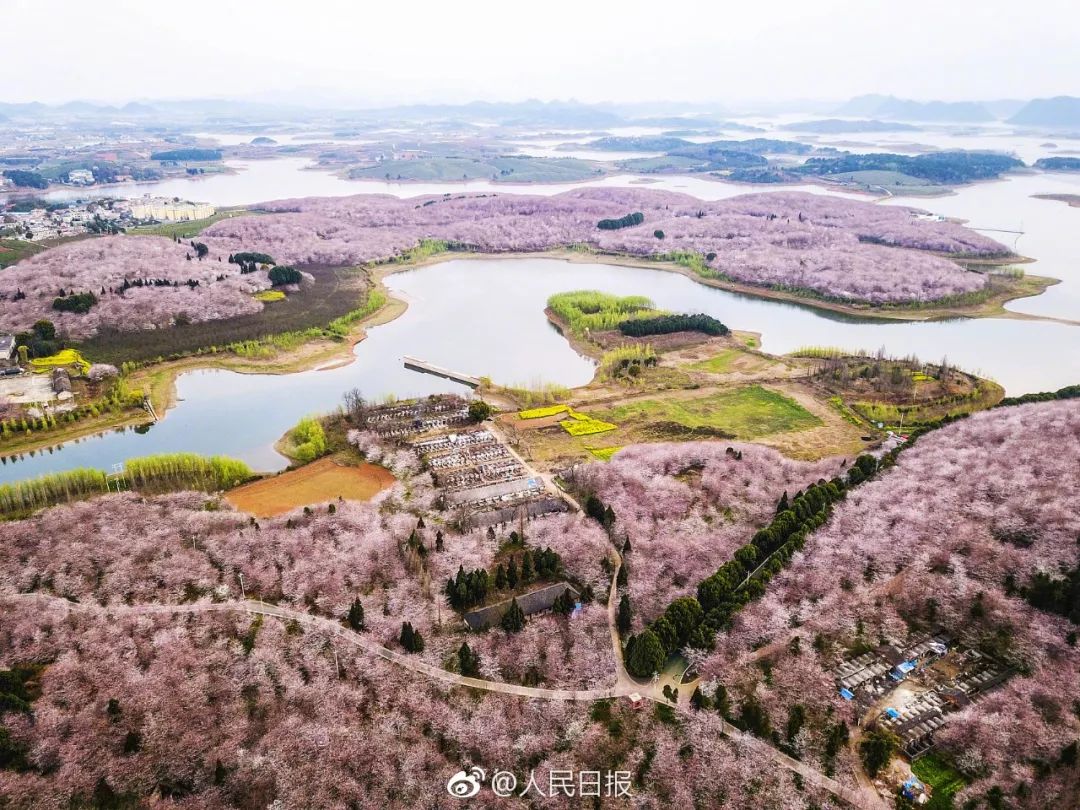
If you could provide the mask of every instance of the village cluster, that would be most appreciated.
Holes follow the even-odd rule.
[[[117,232],[135,226],[165,222],[181,222],[205,219],[213,216],[217,210],[212,205],[171,198],[145,196],[131,199],[105,199],[72,201],[53,205],[38,201],[31,207],[20,205],[9,206],[0,216],[0,237],[38,243],[92,233]]]

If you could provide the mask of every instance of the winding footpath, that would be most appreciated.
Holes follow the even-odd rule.
[[[75,612],[100,614],[107,617],[127,615],[174,615],[242,612],[252,615],[261,615],[298,623],[309,628],[325,631],[368,654],[451,686],[462,686],[510,695],[549,700],[574,701],[591,701],[628,694],[615,687],[585,690],[545,689],[463,676],[429,664],[412,655],[397,652],[346,627],[334,620],[289,608],[253,600],[166,605],[149,604],[139,605],[120,605],[108,607],[74,602],[60,597],[37,593],[25,594],[5,594],[1,598],[13,598],[60,606]]]
[[[106,618],[123,615],[162,615],[166,616],[237,612],[280,619],[327,632],[366,653],[450,686],[462,686],[496,693],[536,699],[563,701],[589,701],[627,696],[639,692],[642,697],[680,709],[675,703],[653,693],[653,688],[636,683],[626,672],[614,619],[617,601],[617,588],[612,588],[608,600],[608,610],[618,671],[617,683],[609,688],[581,690],[538,688],[462,676],[390,649],[330,619],[293,609],[251,600],[168,605],[120,605],[108,607],[74,602],[59,596],[39,593],[0,593],[0,601],[7,599],[62,607],[73,612],[95,614]],[[850,789],[806,764],[790,757],[763,741],[724,722],[721,733],[726,737],[738,740],[782,767],[799,774],[808,782],[861,810],[879,810],[881,804],[870,800],[866,793]],[[619,560],[613,572],[613,583],[618,576]]]

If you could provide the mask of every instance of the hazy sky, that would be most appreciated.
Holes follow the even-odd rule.
[[[871,91],[924,99],[980,99],[1080,94],[1080,60],[1075,33],[1080,29],[1080,4],[1074,0],[818,0],[637,2],[633,0],[397,0],[186,0],[166,3],[141,0],[0,0],[0,22],[6,31],[0,56],[6,68],[0,101],[126,100],[141,98],[241,97],[295,101],[318,95],[317,100],[379,104],[402,102],[574,98],[585,101],[736,101],[803,98],[838,99]]]

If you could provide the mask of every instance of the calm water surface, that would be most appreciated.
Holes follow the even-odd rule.
[[[357,386],[371,399],[391,394],[404,397],[464,388],[441,379],[406,370],[401,359],[407,354],[472,375],[485,375],[504,385],[555,382],[570,386],[584,385],[593,375],[593,362],[576,354],[542,314],[547,297],[556,292],[588,287],[620,295],[647,294],[663,309],[709,313],[735,328],[762,332],[764,350],[781,354],[806,345],[824,345],[914,354],[935,361],[947,356],[950,362],[995,378],[1014,393],[1060,387],[1080,380],[1080,328],[1048,322],[986,319],[923,323],[876,323],[828,315],[800,306],[767,301],[708,288],[678,274],[649,269],[546,259],[511,258],[454,260],[390,276],[387,285],[410,304],[405,314],[393,322],[371,329],[368,339],[354,347],[355,361],[340,368],[287,375],[256,375],[210,370],[187,373],[178,378],[179,404],[144,434],[128,430],[87,439],[0,466],[0,481],[82,466],[108,467],[125,459],[157,452],[186,451],[237,456],[261,471],[281,469],[286,464],[271,445],[302,416],[335,408],[346,390]],[[1045,347],[1053,347],[1054,362],[1045,362]]]
[[[391,276],[387,285],[411,304],[404,317],[371,330],[368,339],[355,347],[355,361],[341,368],[280,376],[202,370],[178,378],[179,404],[144,434],[130,430],[93,437],[0,466],[0,482],[83,465],[106,468],[129,457],[178,450],[235,455],[261,470],[281,469],[286,463],[272,448],[273,442],[302,416],[335,408],[345,390],[357,386],[369,397],[418,395],[465,388],[402,368],[405,354],[505,384],[551,382],[572,386],[584,384],[593,376],[592,362],[577,355],[543,318],[544,303],[551,293],[582,288],[650,296],[660,308],[709,313],[735,328],[762,332],[764,350],[781,354],[809,344],[913,354],[933,362],[945,357],[959,366],[995,378],[1012,394],[1057,388],[1080,381],[1080,327],[1050,322],[989,319],[918,323],[860,322],[792,305],[755,299],[705,287],[676,274],[646,269],[534,259],[456,260]],[[1080,321],[1080,210],[1058,202],[1033,199],[1033,194],[1080,193],[1080,174],[1031,173],[967,187],[940,198],[893,198],[881,204],[911,205],[964,220],[1034,260],[1027,271],[1064,280],[1040,297],[1013,302],[1011,310]],[[446,184],[345,180],[311,167],[306,157],[228,163],[236,174],[91,190],[104,196],[168,195],[204,200],[223,207],[290,197],[384,193],[402,197],[470,191],[553,194],[578,186],[557,184],[516,186],[480,181]],[[590,182],[589,186],[659,188],[715,200],[750,192],[801,190],[836,194],[817,185],[778,188],[735,185],[697,177],[642,178],[623,174]],[[923,132],[849,136],[871,145],[889,139],[980,148],[984,139]],[[995,147],[1011,145],[1028,160],[1055,151],[1040,144],[1056,139],[1012,138],[994,133]],[[53,199],[87,194],[66,189],[49,193]],[[654,130],[641,128],[617,134],[654,134]]]

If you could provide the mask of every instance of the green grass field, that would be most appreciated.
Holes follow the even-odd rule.
[[[138,235],[145,235],[164,236],[171,238],[190,239],[199,234],[206,228],[220,220],[236,216],[249,215],[253,213],[245,210],[223,210],[216,213],[211,217],[203,219],[178,222],[161,223],[156,225],[136,226],[127,230],[127,234]]]
[[[891,192],[897,192],[911,195],[930,194],[941,194],[943,186],[932,183],[926,180],[898,172],[883,170],[866,170],[828,175],[828,178],[845,182],[859,184],[871,189],[884,188]]]
[[[22,259],[35,254],[44,249],[41,245],[16,239],[0,239],[0,268],[6,267],[14,264]]]
[[[734,363],[745,354],[739,350],[734,348],[724,350],[712,357],[689,365],[689,368],[696,370],[704,371],[716,374],[722,374],[730,372]]]
[[[628,422],[671,422],[690,428],[708,427],[722,430],[745,440],[770,434],[803,430],[823,425],[822,421],[787,396],[757,385],[742,388],[689,399],[646,400],[628,403],[603,412],[595,414],[596,418],[620,424]]]
[[[954,806],[954,796],[967,785],[967,780],[948,763],[936,754],[931,753],[915,761],[912,767],[913,773],[924,783],[930,785],[933,790],[930,802],[924,806],[928,810],[952,810]]]
[[[656,157],[633,158],[617,162],[619,167],[627,171],[646,173],[656,173],[686,171],[700,167],[703,163],[702,159],[677,156],[660,156]]]

